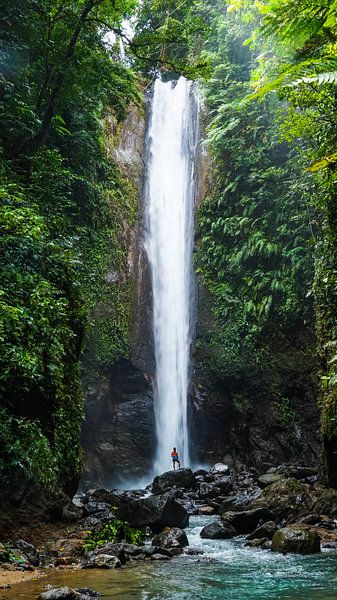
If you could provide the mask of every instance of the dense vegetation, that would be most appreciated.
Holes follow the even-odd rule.
[[[107,0],[22,0],[5,3],[0,25],[2,62],[0,130],[1,205],[0,380],[0,472],[3,477],[21,468],[49,486],[61,483],[65,490],[74,490],[81,466],[80,433],[83,400],[80,379],[80,357],[87,340],[89,321],[93,321],[86,377],[96,377],[110,363],[128,355],[131,314],[130,282],[127,277],[127,243],[122,233],[126,222],[132,225],[137,217],[137,193],[108,156],[105,141],[106,120],[123,121],[131,102],[141,104],[141,75],[147,84],[159,70],[181,73],[201,81],[208,113],[206,131],[215,170],[213,191],[199,209],[197,268],[210,300],[212,328],[201,333],[196,352],[206,379],[268,379],[285,422],[296,412],[290,396],[295,382],[282,382],[279,367],[284,352],[293,361],[306,360],[311,371],[315,352],[314,324],[322,363],[322,424],[330,482],[337,484],[332,475],[337,438],[336,303],[337,215],[335,205],[336,153],[336,3],[322,0],[299,5],[295,0],[267,1],[263,4],[240,0],[226,6],[219,2],[155,0],[111,2]],[[122,27],[124,20],[137,15],[135,38],[129,40]],[[101,302],[112,307],[102,320],[89,319]],[[117,274],[118,285],[110,286],[104,277],[109,268]],[[298,383],[303,397],[314,384],[312,379]],[[120,40],[128,47],[129,60],[121,59]]]
[[[104,291],[104,274],[113,251],[115,272],[123,268],[127,250],[119,240],[122,218],[132,221],[135,217],[134,195],[118,170],[108,159],[104,143],[104,117],[109,107],[117,121],[124,118],[130,101],[138,101],[139,95],[133,73],[120,62],[117,48],[106,40],[100,21],[117,28],[133,6],[125,1],[118,9],[104,2],[38,2],[23,0],[14,4],[8,2],[2,17],[1,36],[4,68],[1,79],[2,105],[0,125],[2,143],[1,160],[2,185],[1,190],[1,389],[2,393],[0,471],[4,474],[14,467],[23,468],[49,486],[60,481],[69,490],[76,486],[81,463],[79,439],[82,416],[82,392],[80,383],[79,360],[91,308]],[[124,322],[129,300],[122,289],[114,297],[114,310],[109,325],[109,341],[116,357],[128,353],[128,330]]]
[[[213,7],[214,29],[206,45],[213,67],[211,76],[206,85],[206,99],[210,108],[211,119],[208,134],[216,166],[216,191],[200,211],[200,230],[199,270],[210,293],[216,324],[211,340],[200,339],[201,359],[216,377],[246,375],[253,366],[263,380],[267,368],[272,367],[272,381],[276,381],[280,347],[302,363],[308,353],[317,352],[317,346],[310,332],[313,318],[321,361],[321,400],[322,433],[326,451],[328,481],[335,485],[336,409],[336,321],[335,317],[336,281],[336,211],[335,207],[336,121],[336,2],[298,2],[291,1],[255,3],[248,0],[227,3],[226,12]],[[209,342],[217,348],[211,365],[204,349]],[[315,316],[310,302],[314,294]],[[290,338],[292,348],[286,350]]]

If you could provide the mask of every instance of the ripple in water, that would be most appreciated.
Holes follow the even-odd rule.
[[[325,551],[321,555],[303,556],[274,554],[269,551],[245,548],[243,537],[232,540],[202,540],[199,536],[201,528],[214,519],[207,517],[191,517],[191,525],[187,532],[191,547],[198,547],[206,553],[201,556],[182,556],[166,562],[135,562],[129,567],[113,571],[97,570],[93,571],[49,572],[46,578],[19,585],[8,591],[0,591],[0,600],[34,600],[47,583],[58,586],[67,585],[74,587],[90,587],[102,593],[104,600],[122,599],[127,600],[337,600],[337,553],[333,550]]]

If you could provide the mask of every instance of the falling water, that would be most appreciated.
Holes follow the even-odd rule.
[[[155,82],[148,138],[149,155],[147,181],[147,233],[145,243],[151,270],[153,298],[153,322],[156,368],[154,382],[157,452],[154,467],[155,474],[170,469],[170,451],[176,446],[182,462],[185,466],[189,464],[188,422],[187,407],[190,344],[191,340],[191,305],[193,293],[192,251],[193,243],[194,173],[194,162],[197,137],[197,112],[192,83],[181,77],[177,82],[164,82],[159,79]]]

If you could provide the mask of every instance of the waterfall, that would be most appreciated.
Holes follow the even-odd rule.
[[[187,406],[191,333],[191,313],[193,292],[192,254],[194,230],[194,165],[198,131],[197,107],[192,83],[182,77],[177,81],[164,82],[159,79],[155,81],[147,142],[148,146],[148,165],[146,181],[146,214],[147,228],[145,246],[149,261],[151,273],[153,301],[153,325],[156,371],[153,382],[154,390],[157,448],[154,466],[155,474],[171,468],[170,455],[173,446],[177,447],[182,465],[189,466],[188,413]]]

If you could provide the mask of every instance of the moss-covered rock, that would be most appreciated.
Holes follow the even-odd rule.
[[[309,531],[305,531],[290,527],[280,529],[274,533],[272,540],[272,552],[279,552],[285,554],[289,553],[304,554],[311,554],[320,552],[320,539],[316,532]]]

